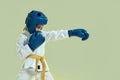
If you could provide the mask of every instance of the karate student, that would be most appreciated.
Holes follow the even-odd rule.
[[[29,13],[28,14],[26,18],[25,25],[26,23],[25,31],[19,38],[17,42],[17,52],[20,58],[25,59],[25,61],[19,74],[18,80],[36,80],[34,79],[43,80],[53,80],[53,77],[52,77],[47,64],[44,56],[45,54],[45,46],[46,42],[50,41],[51,40],[57,40],[67,38],[71,38],[69,37],[75,36],[82,39],[82,41],[87,40],[89,37],[89,35],[85,29],[81,29],[65,30],[49,31],[43,31],[44,25],[46,25],[48,21],[48,20],[45,14],[42,12],[35,10],[34,10]]]

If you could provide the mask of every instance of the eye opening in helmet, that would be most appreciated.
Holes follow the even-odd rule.
[[[39,16],[41,16],[41,13],[36,14]]]

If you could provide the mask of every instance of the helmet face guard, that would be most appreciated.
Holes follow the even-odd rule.
[[[29,32],[31,33],[35,32],[36,27],[38,24],[45,25],[47,24],[48,20],[45,14],[39,11],[34,10],[32,11],[29,13],[28,12],[28,17],[27,15],[25,23],[27,27]]]

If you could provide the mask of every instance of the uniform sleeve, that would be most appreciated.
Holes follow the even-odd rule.
[[[57,40],[66,38],[70,37],[68,35],[68,30],[61,30],[57,31],[54,31],[46,32],[45,39],[46,37],[46,41],[53,40]]]
[[[25,59],[28,55],[32,53],[32,51],[28,45],[27,42],[27,37],[26,36],[22,34],[18,40],[16,44],[17,46],[17,51],[18,55],[21,59]]]

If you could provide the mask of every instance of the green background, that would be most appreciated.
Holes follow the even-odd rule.
[[[70,29],[83,28],[87,29],[90,34],[90,38],[86,41],[81,41],[81,39],[75,37],[68,39],[60,40],[56,41],[52,41],[47,44],[46,45],[46,58],[50,68],[50,71],[55,79],[56,80],[120,80],[120,43],[119,45],[120,39],[120,35],[119,37],[120,31],[120,1],[118,0],[0,0],[0,80],[17,80],[17,77],[21,68],[23,62],[24,61],[19,59],[16,52],[16,42],[19,36],[23,31],[22,31],[25,25],[25,23],[24,23],[27,13],[34,9],[42,11],[47,15],[49,20],[48,25],[45,26],[44,30],[51,31],[51,30]]]

